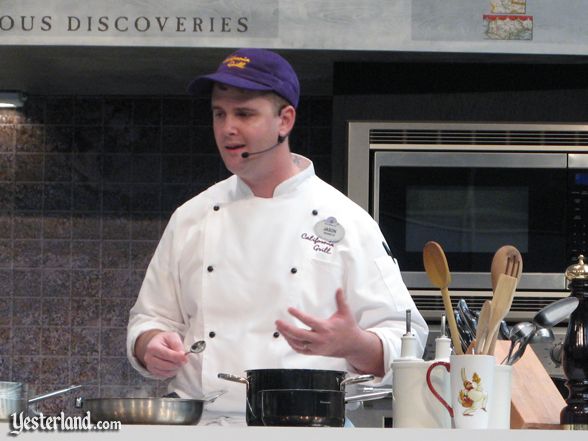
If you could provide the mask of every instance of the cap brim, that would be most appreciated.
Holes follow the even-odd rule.
[[[202,96],[203,95],[210,95],[213,83],[217,82],[247,90],[269,91],[274,90],[269,86],[265,86],[255,82],[246,79],[222,72],[219,72],[199,77],[189,83],[187,90],[190,95]]]

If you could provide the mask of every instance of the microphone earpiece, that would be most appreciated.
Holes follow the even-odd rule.
[[[260,151],[249,153],[250,152],[245,152],[241,153],[241,158],[245,159],[253,155],[255,155],[267,152],[277,147],[284,142],[288,135],[278,135],[277,142],[272,146],[266,149]]]

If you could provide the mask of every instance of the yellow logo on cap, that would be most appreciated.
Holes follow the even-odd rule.
[[[236,68],[244,69],[251,60],[250,59],[246,57],[234,56],[229,56],[222,62],[227,65],[227,67],[231,68],[235,67]]]

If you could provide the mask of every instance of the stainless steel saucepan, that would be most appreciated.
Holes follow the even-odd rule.
[[[226,392],[225,390],[215,392],[202,399],[187,399],[171,397],[155,398],[94,398],[88,399],[80,397],[76,399],[76,406],[90,412],[90,420],[95,423],[101,421],[119,421],[124,424],[169,425],[195,425],[200,421],[205,403],[211,403]]]
[[[51,392],[29,399],[27,395],[28,389],[26,383],[14,382],[0,381],[0,421],[8,421],[13,413],[22,413],[26,416],[29,411],[29,406],[36,403],[47,399],[53,397],[64,394],[72,390],[78,389],[82,385],[73,385],[66,388]]]

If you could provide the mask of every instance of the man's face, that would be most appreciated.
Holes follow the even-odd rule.
[[[213,126],[216,143],[222,158],[227,168],[233,173],[243,178],[252,178],[257,170],[268,166],[271,159],[272,151],[259,155],[253,155],[248,158],[241,157],[244,152],[252,153],[269,148],[276,144],[282,125],[282,119],[277,110],[275,102],[267,95],[218,84],[213,86],[212,99]]]

